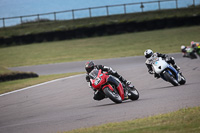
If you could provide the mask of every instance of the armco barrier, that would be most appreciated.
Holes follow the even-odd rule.
[[[134,3],[130,3],[114,5],[103,6],[86,8],[69,10],[62,11],[56,12],[52,12],[39,14],[35,14],[23,16],[8,17],[4,18],[0,18],[0,27],[7,27],[19,24],[23,24],[29,22],[36,22],[40,23],[42,21],[47,20],[51,21],[64,20],[73,20],[83,18],[88,18],[104,16],[111,16],[109,15],[119,14],[123,14],[141,12],[152,11],[166,9],[163,5],[169,3],[173,3],[173,7],[172,5],[171,9],[176,9],[181,8],[180,6],[183,1],[184,0],[157,0],[153,1],[141,2]],[[199,2],[200,0],[186,0],[190,2],[190,7],[191,5],[196,6]],[[95,15],[94,10],[101,10],[102,15]],[[113,14],[112,11],[114,8],[118,8],[121,10],[119,11],[115,11],[115,13]],[[85,16],[81,17],[75,13],[80,12],[81,15],[85,14],[83,15]],[[153,5],[151,4],[156,5],[151,9],[148,8],[152,6]],[[60,16],[64,16],[60,18],[57,17]],[[136,9],[137,7],[137,11]]]

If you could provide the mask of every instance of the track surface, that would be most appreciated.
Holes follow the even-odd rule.
[[[116,104],[108,99],[105,99],[101,101],[93,101],[93,92],[89,89],[85,80],[85,75],[81,75],[61,80],[22,91],[2,96],[0,96],[0,133],[23,133],[27,132],[32,133],[46,133],[72,130],[73,129],[93,126],[110,122],[115,122],[145,117],[157,114],[165,113],[177,110],[186,107],[200,106],[200,83],[199,79],[200,75],[200,59],[192,60],[186,58],[182,58],[180,54],[172,54],[176,59],[177,64],[180,66],[183,73],[187,81],[186,85],[174,87],[169,83],[166,82],[161,79],[156,79],[147,73],[147,69],[144,63],[144,57],[132,57],[103,60],[97,60],[96,63],[111,66],[127,79],[133,83],[140,93],[140,98],[136,101],[131,101],[129,100],[125,101],[121,104]],[[66,66],[61,69],[61,65],[67,65],[64,63],[51,65],[48,70],[48,65],[30,67],[25,68],[33,70],[33,69],[37,68],[37,72],[41,72],[38,74],[48,74],[49,69],[51,73],[61,73],[58,71],[53,71],[52,66],[59,65],[58,69],[62,72],[66,72]],[[84,65],[85,62],[73,62],[71,67],[69,62],[68,64],[67,69],[74,68],[71,70],[83,71]],[[48,71],[42,72],[43,67],[47,67]],[[22,69],[20,68],[12,68],[15,69]]]

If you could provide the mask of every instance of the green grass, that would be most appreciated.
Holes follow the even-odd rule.
[[[43,43],[37,43],[29,45],[25,45],[8,47],[0,48],[0,66],[6,67],[23,66],[30,65],[45,64],[63,62],[67,62],[87,60],[91,60],[98,59],[119,57],[134,56],[143,55],[144,50],[150,47],[154,51],[165,53],[171,53],[180,52],[180,45],[190,45],[190,41],[194,40],[195,41],[199,41],[200,30],[200,26],[193,26],[191,27],[185,27],[169,29],[150,31],[134,33],[129,33],[125,34],[108,36],[88,38],[82,39],[71,40]]]
[[[6,74],[13,72],[5,67],[0,66],[0,75],[3,74],[7,73]]]
[[[30,86],[41,83],[49,81],[56,79],[62,78],[74,75],[81,74],[84,72],[77,72],[75,73],[67,73],[61,74],[47,75],[43,75],[36,78],[32,78],[17,80],[12,81],[0,82],[0,94],[1,94],[12,91],[16,90]]]
[[[115,15],[103,17],[88,18],[84,19],[80,19],[68,21],[57,21],[39,22],[26,23],[21,25],[9,27],[7,28],[1,28],[0,31],[0,37],[8,37],[13,36],[30,34],[37,33],[54,31],[58,31],[72,29],[82,27],[90,27],[97,26],[105,24],[113,24],[127,22],[133,21],[137,22],[146,21],[150,20],[167,18],[178,17],[192,16],[196,15],[200,15],[200,6],[196,6],[196,7],[178,9],[178,10],[174,9],[168,10],[155,11],[139,13],[134,13],[122,15]]]
[[[187,108],[181,109],[177,111],[165,114],[162,114],[145,118],[128,121],[113,123],[105,124],[88,128],[78,129],[66,132],[64,133],[199,133],[200,131],[200,107],[194,107],[192,108]]]

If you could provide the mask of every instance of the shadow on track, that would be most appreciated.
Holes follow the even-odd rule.
[[[175,87],[174,88],[179,86],[175,86],[169,85],[171,86],[167,86],[155,88],[151,88],[151,90],[164,89],[171,88]]]
[[[112,106],[116,106],[127,103],[133,102],[135,101],[128,100],[127,101],[123,101],[123,102],[119,104],[112,102],[114,103],[105,104],[93,106],[91,107],[99,107]],[[137,100],[136,99],[136,101],[137,101]]]
[[[148,89],[151,90],[155,90],[164,89],[171,88],[175,87],[173,88],[184,86],[188,86],[196,84],[199,84],[199,82],[196,82],[192,83],[187,83],[183,85],[175,86],[169,85],[171,86],[167,86],[154,88]]]

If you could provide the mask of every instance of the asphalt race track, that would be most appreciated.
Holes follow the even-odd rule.
[[[49,83],[40,85],[9,94],[4,95],[0,95],[0,133],[46,133],[66,131],[78,128],[82,128],[112,122],[116,122],[135,119],[178,110],[182,108],[189,107],[200,106],[200,59],[189,60],[191,59],[181,57],[181,54],[172,54],[175,58],[177,63],[180,67],[187,81],[185,85],[174,87],[169,83],[166,82],[161,79],[156,79],[151,75],[147,73],[147,69],[144,63],[146,58],[142,57],[131,57],[101,60],[96,60],[95,63],[111,66],[127,79],[133,83],[140,93],[140,98],[136,101],[131,101],[129,100],[125,101],[121,104],[116,104],[107,98],[101,101],[93,101],[93,93],[88,86],[84,74],[67,78],[65,78]],[[62,63],[58,64],[13,68],[11,69],[20,70],[33,70],[41,75],[66,72],[75,71],[84,71],[84,62],[75,62],[71,63]]]

